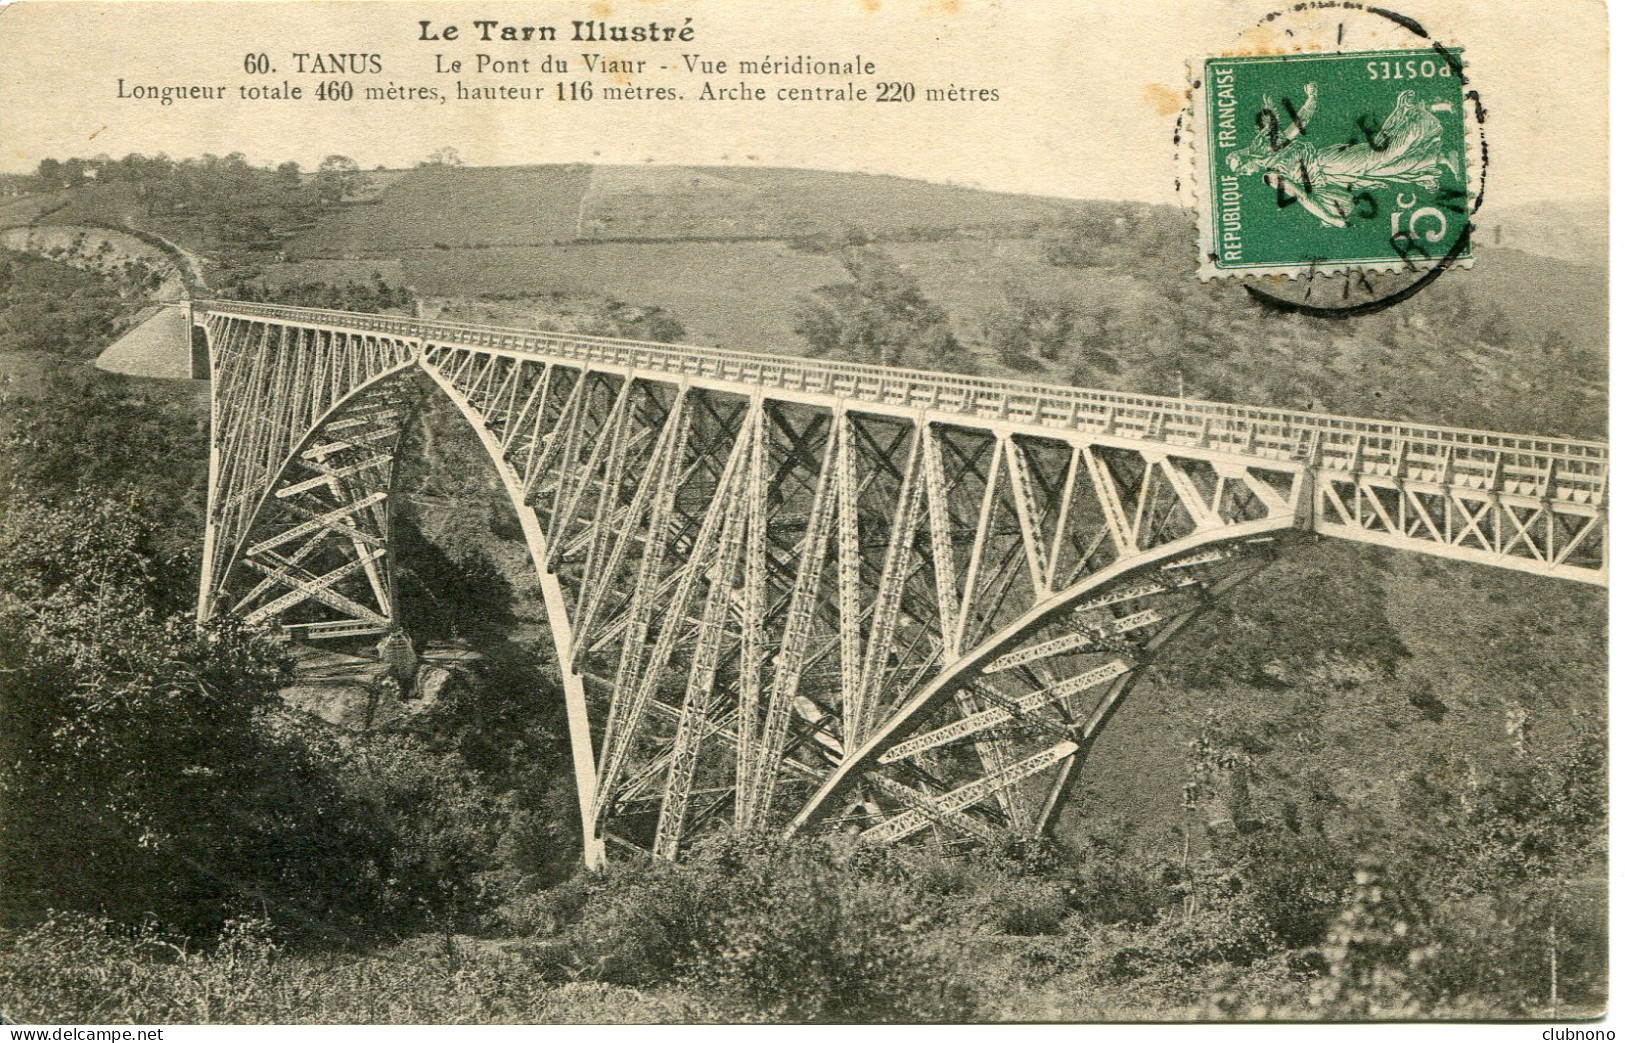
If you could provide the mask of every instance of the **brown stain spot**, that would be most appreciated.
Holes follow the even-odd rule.
[[[588,7],[588,11],[591,17],[600,19],[610,17],[613,11],[612,4],[607,0],[593,0]]]
[[[1168,117],[1179,111],[1184,105],[1184,92],[1160,83],[1153,83],[1146,84],[1144,91],[1145,100],[1159,117]]]
[[[1236,44],[1224,50],[1216,57],[1247,57],[1285,55],[1289,54],[1319,52],[1325,49],[1322,44],[1305,39],[1286,36],[1266,24],[1254,26],[1242,33]]]
[[[1221,57],[1241,57],[1278,55],[1290,53],[1298,48],[1289,45],[1290,38],[1286,37],[1269,25],[1262,24],[1253,26],[1244,32],[1233,46],[1225,50]]]
[[[928,0],[926,7],[927,16],[945,16],[952,17],[961,14],[963,9],[962,0]]]
[[[88,140],[93,141],[99,134],[107,129],[107,125],[104,124],[94,132],[90,134]]]
[[[866,14],[875,14],[881,9],[881,0],[859,0],[860,6]]]
[[[1252,57],[1282,55],[1291,53],[1288,49],[1280,47],[1232,47],[1224,50],[1217,56],[1229,58],[1238,57]]]
[[[1263,55],[1285,53],[1285,41],[1278,31],[1267,25],[1255,25],[1242,33],[1236,45],[1246,53],[1259,54]]]

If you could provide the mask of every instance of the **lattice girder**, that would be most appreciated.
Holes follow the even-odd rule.
[[[471,424],[507,487],[538,573],[564,686],[588,861],[610,840],[674,858],[704,829],[857,829],[878,840],[979,841],[1046,830],[1095,737],[1158,650],[1205,607],[1259,569],[1289,531],[1312,532],[1598,583],[1606,577],[1606,454],[1600,447],[1328,418],[677,347],[258,305],[213,304],[206,315],[217,382],[204,614],[221,607],[316,638],[392,627],[388,501],[401,413],[394,377],[421,369]]]

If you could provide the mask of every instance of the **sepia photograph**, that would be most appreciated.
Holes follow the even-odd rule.
[[[1608,1010],[1608,9],[1598,0],[1366,3],[862,0],[746,7],[717,0],[17,0],[0,4],[0,1023],[34,1026],[1177,1023],[1507,1022],[1599,1040]]]

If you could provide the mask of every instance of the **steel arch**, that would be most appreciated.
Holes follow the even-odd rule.
[[[674,858],[695,835],[726,822],[743,829],[851,828],[889,842],[925,833],[948,845],[1046,830],[1087,749],[1147,664],[1195,614],[1257,571],[1278,539],[1296,530],[1595,583],[1606,583],[1606,448],[1596,445],[683,347],[219,301],[203,305],[216,377],[203,615],[246,563],[261,569],[259,593],[228,606],[311,638],[373,632],[393,626],[386,562],[391,453],[364,448],[390,438],[389,386],[415,365],[454,403],[498,468],[538,573],[563,679],[588,862],[598,863],[606,839]],[[377,603],[358,606],[369,582]]]

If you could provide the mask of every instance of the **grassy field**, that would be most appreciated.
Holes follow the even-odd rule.
[[[63,193],[38,193],[0,200],[0,228],[27,224],[52,210],[64,201]]]
[[[789,239],[823,236],[934,237],[953,230],[1027,230],[1071,212],[1076,203],[993,193],[891,177],[788,169],[644,167],[592,167],[562,165],[519,168],[427,167],[393,174],[377,195],[292,239],[287,250],[294,258],[372,256],[398,251],[444,247],[536,245],[582,240]]]
[[[274,264],[265,270],[261,280],[267,284],[279,286],[313,282],[340,284],[350,281],[372,282],[381,279],[393,285],[405,285],[408,281],[405,272],[405,262],[398,258],[384,257],[361,261],[340,259],[313,259]]]
[[[595,238],[665,239],[841,236],[850,233],[886,238],[926,236],[950,230],[982,229],[1000,232],[1057,219],[1077,204],[1036,197],[1002,194],[886,176],[777,168],[729,167],[687,168],[653,167],[596,167],[582,206],[581,236]]]
[[[591,175],[584,166],[550,166],[526,168],[461,168],[441,166],[415,169],[395,179],[374,202],[351,206],[287,243],[287,252],[294,257],[344,257],[432,247],[547,243],[576,238],[579,202]]]
[[[780,242],[674,242],[637,244],[608,243],[418,251],[353,260],[310,259],[267,266],[262,281],[274,285],[384,281],[395,286],[410,286],[423,298],[468,299],[568,298],[620,302],[667,309],[682,321],[687,342],[750,350],[798,352],[803,348],[794,331],[794,311],[802,295],[842,276],[834,257],[797,251]]]
[[[986,319],[1006,304],[1012,294],[1067,301],[1091,316],[1108,309],[1151,313],[1158,305],[1157,296],[1140,279],[1109,269],[1063,269],[1046,263],[1043,242],[1030,238],[1001,238],[888,244],[885,251],[918,280],[926,295],[946,308],[959,338],[972,345],[981,342]]]
[[[500,248],[405,255],[401,260],[406,281],[422,294],[434,296],[515,295],[592,295],[671,310],[687,329],[689,342],[739,348],[796,352],[800,342],[792,330],[794,309],[799,296],[816,286],[839,279],[840,269],[831,257],[797,252],[779,243],[658,243],[650,244],[591,244],[529,248]]]

